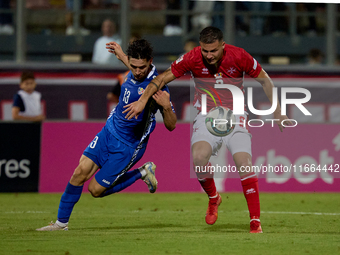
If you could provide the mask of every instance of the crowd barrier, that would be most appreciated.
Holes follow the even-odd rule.
[[[42,132],[40,137],[40,124],[28,123],[0,122],[1,141],[0,146],[0,192],[63,192],[65,187],[78,163],[83,151],[105,124],[105,122],[43,122],[42,127]],[[258,173],[260,190],[266,192],[340,192],[340,180],[339,158],[340,148],[340,133],[339,126],[334,124],[299,124],[298,126],[287,128],[281,133],[276,126],[266,125],[256,128],[251,128],[252,138],[252,151],[254,170]],[[159,182],[158,192],[200,192],[201,188],[196,178],[190,158],[190,136],[191,128],[189,123],[178,123],[176,128],[173,132],[169,132],[162,123],[158,123],[156,129],[152,134],[145,154],[136,167],[140,166],[148,161],[153,161],[157,166],[156,174]],[[223,146],[219,155],[211,159],[217,188],[220,192],[238,191],[242,190],[239,178],[231,155]],[[123,192],[148,192],[146,185],[142,181],[138,181]],[[87,192],[88,181],[83,190]]]

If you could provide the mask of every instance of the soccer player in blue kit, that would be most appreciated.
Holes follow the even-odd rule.
[[[155,67],[152,63],[152,48],[147,40],[142,39],[131,42],[127,50],[128,64],[130,71],[122,85],[118,106],[111,113],[104,127],[95,137],[85,150],[61,198],[58,213],[58,218],[56,222],[36,230],[39,231],[68,230],[68,222],[74,206],[78,201],[81,195],[84,183],[88,180],[95,174],[95,178],[91,180],[88,188],[93,197],[103,197],[120,191],[126,188],[141,178],[147,185],[150,192],[153,193],[157,190],[157,181],[155,177],[155,171],[156,165],[152,162],[147,162],[142,167],[129,171],[141,158],[145,152],[150,133],[154,130],[156,124],[154,115],[158,109],[161,111],[166,128],[170,131],[174,130],[177,119],[170,99],[169,90],[167,87],[157,92],[149,102],[148,106],[140,116],[136,119],[127,120],[125,117],[124,106],[138,100],[146,87],[158,74]]]

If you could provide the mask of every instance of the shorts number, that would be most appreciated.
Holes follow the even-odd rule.
[[[91,143],[89,147],[92,149],[94,149],[96,145],[98,140],[98,136],[97,135]]]
[[[128,104],[129,99],[130,95],[130,91],[128,90],[126,89],[128,88],[125,88],[124,97],[123,98],[123,102],[126,104]]]

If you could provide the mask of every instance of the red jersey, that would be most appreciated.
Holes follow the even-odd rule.
[[[233,102],[232,93],[227,89],[215,89],[214,84],[219,83],[235,85],[241,89],[244,94],[243,83],[244,74],[246,74],[253,78],[257,78],[262,69],[261,65],[248,53],[244,49],[234,46],[225,44],[222,59],[219,61],[217,66],[207,64],[201,53],[201,47],[199,46],[182,56],[171,64],[171,70],[175,77],[177,78],[190,71],[195,81],[195,93],[194,104],[199,110],[201,107],[201,94],[207,94],[207,111],[216,106],[224,106],[233,109]]]

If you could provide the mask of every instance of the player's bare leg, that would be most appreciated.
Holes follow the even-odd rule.
[[[233,155],[234,161],[238,170],[240,176],[244,194],[245,198],[246,198],[250,215],[250,233],[262,233],[262,230],[260,220],[260,205],[259,198],[258,179],[256,175],[252,170],[251,155],[245,152],[238,152]]]
[[[92,160],[84,155],[82,155],[80,159],[79,164],[75,170],[70,180],[70,183],[75,186],[81,186],[94,175],[99,168]]]
[[[100,168],[90,159],[86,156],[82,155],[80,159],[79,164],[75,170],[61,198],[59,206],[58,215],[58,219],[55,223],[51,222],[51,224],[47,226],[37,229],[37,231],[47,231],[64,230],[68,230],[68,221],[71,214],[74,206],[78,201],[80,197],[82,192],[83,184],[92,177],[94,173]]]
[[[212,150],[211,145],[207,142],[203,141],[199,141],[192,145],[192,153],[194,166],[196,174],[201,185],[207,194],[209,198],[209,202],[207,211],[205,219],[207,224],[211,225],[215,223],[218,217],[218,207],[222,201],[221,197],[216,190],[215,183],[213,177],[213,173],[208,170],[211,165],[209,161],[212,154]]]

